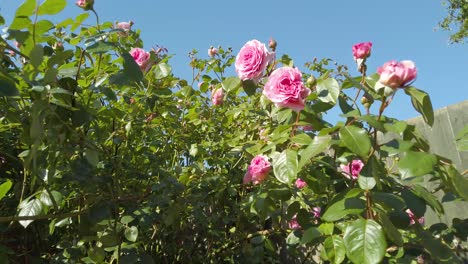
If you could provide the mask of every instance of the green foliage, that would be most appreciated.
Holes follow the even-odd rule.
[[[468,2],[461,0],[448,0],[443,2],[446,7],[448,14],[443,20],[439,22],[439,27],[450,32],[451,33],[450,38],[450,43],[464,43],[465,39],[468,35]]]
[[[457,263],[466,250],[461,242],[466,242],[467,219],[454,219],[451,226],[441,223],[426,227],[419,223],[429,207],[440,215],[444,214],[443,203],[434,192],[439,191],[455,199],[468,201],[468,181],[449,160],[429,152],[429,145],[414,126],[384,115],[392,100],[374,90],[379,75],[350,76],[346,66],[336,64],[330,59],[316,59],[306,64],[303,80],[311,90],[301,112],[275,106],[261,91],[269,75],[279,64],[294,66],[294,60],[285,54],[267,67],[264,78],[257,82],[229,75],[237,55],[229,48],[218,47],[215,57],[202,57],[195,50],[190,53],[191,80],[177,77],[165,48],[151,49],[148,67],[140,67],[129,53],[132,48],[143,46],[138,30],[122,31],[109,22],[92,25],[89,12],[56,23],[51,16],[64,10],[66,0],[26,1],[16,11],[14,20],[0,40],[2,54],[0,68],[0,259],[12,263],[206,263],[310,263],[319,259],[333,263],[410,263],[421,256],[429,261]],[[242,182],[252,158],[264,154],[272,165],[265,179],[256,184]],[[429,95],[413,87],[404,90],[430,126],[435,122]],[[377,113],[364,112],[348,94],[363,91],[380,107]],[[340,166],[358,159],[365,164],[353,180]],[[342,109],[344,120],[332,125],[323,119],[326,112],[335,107]],[[211,92],[219,89],[224,92],[223,103],[215,106],[211,100]],[[430,181],[435,188],[429,190],[418,184],[423,179]],[[465,129],[456,140],[463,150]]]

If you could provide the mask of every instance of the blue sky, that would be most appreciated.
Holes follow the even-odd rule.
[[[176,75],[183,78],[191,78],[191,71],[188,65],[188,52],[193,49],[200,50],[200,56],[207,56],[206,51],[211,45],[215,46],[232,47],[236,54],[247,40],[256,39],[266,43],[271,36],[278,41],[277,58],[285,53],[290,55],[299,69],[305,69],[304,63],[315,58],[332,58],[340,64],[348,65],[353,76],[358,74],[352,57],[351,46],[356,43],[367,41],[373,42],[372,55],[367,64],[369,73],[376,71],[377,67],[392,59],[401,60],[414,60],[418,69],[418,78],[413,86],[428,92],[436,109],[468,99],[467,75],[468,45],[448,45],[448,32],[435,30],[438,22],[447,14],[441,1],[412,0],[377,1],[373,0],[357,1],[319,1],[307,0],[285,1],[249,1],[245,0],[231,1],[174,1],[136,0],[131,1],[117,0],[95,0],[95,8],[100,15],[101,21],[135,21],[134,28],[139,28],[147,49],[156,45],[165,46],[174,57],[171,62]],[[401,90],[385,114],[402,119],[410,118],[418,115],[405,94]],[[16,0],[0,0],[1,13],[10,23],[16,9],[22,1]],[[64,13],[57,17],[57,22],[68,16],[76,16],[82,11],[74,5],[74,1],[68,1],[68,5]],[[95,23],[90,16],[86,23]]]

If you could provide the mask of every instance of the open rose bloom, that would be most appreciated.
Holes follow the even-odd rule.
[[[127,36],[129,31],[130,31],[133,24],[134,24],[133,21],[128,21],[130,22],[121,22],[117,23],[117,28],[122,30],[125,32],[119,32],[119,35],[123,36]]]
[[[271,165],[266,156],[262,155],[258,155],[252,159],[251,163],[248,167],[247,173],[246,173],[244,177],[243,182],[245,184],[252,182],[254,185],[260,183],[265,180],[267,176],[271,170]]]
[[[132,48],[130,51],[131,56],[133,57],[135,61],[139,66],[142,71],[147,71],[151,65],[150,66],[149,60],[150,62],[150,53],[140,48]]]
[[[380,76],[379,81],[380,83],[393,89],[402,88],[409,85],[415,80],[417,75],[417,71],[414,62],[407,60],[399,62],[393,60],[386,63],[381,67],[378,68],[377,71]]]
[[[236,72],[241,80],[254,80],[252,81],[257,82],[264,76],[264,72],[269,64],[274,60],[275,56],[275,52],[269,52],[264,43],[262,43],[257,40],[251,40],[246,43],[241,49],[237,56],[236,55],[235,68]]]
[[[279,107],[284,107],[289,108],[297,112],[301,111],[305,106],[305,100],[311,91],[302,83],[302,74],[297,68],[287,67],[282,67],[273,71],[264,87],[263,94],[276,105]]]
[[[343,173],[347,178],[355,180],[357,179],[359,174],[364,166],[364,163],[360,160],[353,160],[353,161],[347,164],[341,164],[340,167],[342,169]]]

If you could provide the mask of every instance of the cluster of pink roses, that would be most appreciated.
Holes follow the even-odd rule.
[[[398,61],[393,60],[386,63],[382,66],[377,68],[377,73],[380,75],[379,82],[380,83],[393,89],[402,88],[406,87],[412,83],[416,79],[417,71],[414,62],[407,60],[402,61],[398,62]],[[359,65],[367,58],[371,55],[372,42],[364,42],[353,45],[352,49],[354,58]]]

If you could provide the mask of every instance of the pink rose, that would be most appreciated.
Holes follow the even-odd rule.
[[[290,221],[288,223],[289,228],[292,229],[300,229],[301,227],[302,226],[298,223],[297,219],[297,215],[294,215]]]
[[[364,166],[364,163],[360,160],[353,160],[352,162],[345,165],[343,164],[340,165],[341,170],[342,168],[343,173],[347,178],[351,178],[354,180],[356,180],[357,179],[360,172]]]
[[[222,88],[218,88],[218,89],[212,91],[212,101],[213,105],[221,105],[223,102],[224,97],[224,93]]]
[[[85,10],[91,10],[93,9],[94,1],[95,0],[77,0],[76,3],[76,5]]]
[[[121,22],[117,23],[117,28],[122,30],[125,32],[119,32],[119,35],[124,36],[126,36],[131,29],[132,25],[134,24],[133,21],[128,21],[130,22]]]
[[[378,74],[380,75],[379,82],[384,85],[390,87],[394,89],[407,86],[413,81],[414,81],[417,75],[417,71],[414,62],[407,60],[399,62],[393,60],[386,63],[381,67],[377,69]]]
[[[295,184],[296,188],[301,189],[307,186],[307,183],[303,180],[300,178],[298,178],[295,182]]]
[[[352,50],[354,59],[356,60],[361,59],[365,59],[370,56],[371,52],[372,44],[371,42],[362,42],[364,43],[359,43],[352,46]]]
[[[417,218],[417,216],[409,209],[408,208],[405,212],[407,213],[410,219],[410,225],[414,225],[416,222],[417,220],[419,224],[424,225],[425,221],[424,216],[423,216],[419,218]]]
[[[218,50],[216,48],[212,47],[211,46],[208,50],[208,54],[210,57],[214,57],[218,52]]]
[[[148,70],[149,67],[147,66],[150,66],[149,61],[150,57],[150,53],[140,48],[132,48],[130,51],[131,56],[134,58],[135,62],[139,65],[141,70],[144,71]]]
[[[301,76],[302,76],[301,72],[296,68],[286,67],[282,67],[272,72],[267,82],[264,87],[263,94],[279,107],[286,107],[298,112],[302,110],[305,105],[305,101],[307,97],[311,91],[303,84]]]
[[[265,45],[257,40],[251,40],[246,43],[241,49],[236,58],[235,65],[235,69],[238,75],[241,80],[252,80],[257,83],[263,76],[265,70],[267,66],[274,58],[274,53],[270,53],[267,49]]]
[[[313,207],[312,210],[312,212],[315,218],[320,218],[321,214],[321,208],[319,207]]]
[[[271,165],[269,161],[268,162],[268,157],[262,155],[258,155],[252,159],[251,163],[248,167],[248,170],[243,179],[244,184],[251,182],[254,184],[258,184],[264,181],[271,169]]]

